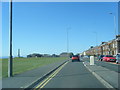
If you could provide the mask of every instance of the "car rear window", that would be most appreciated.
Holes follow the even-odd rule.
[[[106,55],[106,57],[114,57],[111,55]]]
[[[104,57],[104,55],[99,56],[102,57]]]
[[[117,56],[120,57],[120,55]]]
[[[72,56],[75,57],[79,57],[76,55]]]

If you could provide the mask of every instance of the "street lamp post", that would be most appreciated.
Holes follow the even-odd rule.
[[[67,49],[68,59],[69,61],[69,31],[70,27],[68,28],[67,29]]]
[[[97,43],[98,39],[97,41],[98,37],[97,32],[92,32],[95,33],[96,37],[96,46],[98,45],[98,41]]]
[[[10,41],[10,46],[9,49],[10,47],[9,51],[10,49],[9,53],[10,55],[8,61],[8,77],[12,77],[12,0],[10,0],[10,26],[9,31],[10,29],[9,33],[10,39],[9,37]]]
[[[108,13],[111,14],[112,14],[114,19],[114,25],[115,37],[116,39],[116,16],[112,13]]]
[[[67,54],[69,51],[69,39],[68,34],[69,32],[67,27]]]
[[[113,18],[114,18],[114,32],[115,32],[115,39],[116,39],[116,35],[118,35],[116,34],[116,16],[113,13],[108,13],[113,15]],[[116,54],[118,53],[118,47],[116,48]],[[116,40],[116,44],[118,44],[118,41]],[[118,45],[117,45],[118,46]]]
[[[96,37],[95,35],[96,41],[96,55],[98,55],[98,48],[97,47],[98,43],[97,40],[98,42],[97,32],[92,32],[95,33]]]

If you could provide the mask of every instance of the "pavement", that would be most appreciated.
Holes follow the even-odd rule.
[[[43,77],[47,75],[48,73],[49,72],[50,72],[56,69],[56,67],[57,67],[63,64],[66,61],[61,61],[63,62],[59,62],[47,65],[48,66],[45,66],[35,69],[29,71],[16,75],[13,77],[7,78],[3,78],[2,81],[2,88],[26,88],[28,87],[39,80]],[[86,61],[84,61],[83,64],[100,82],[105,86],[107,87],[105,88],[117,88],[119,87],[118,82],[119,81],[120,81],[119,79],[118,81],[120,74],[120,73],[116,72],[101,66],[94,65],[90,65],[90,63]]]
[[[91,65],[90,64],[88,61],[84,61],[83,65],[84,63],[84,65],[96,78],[108,88],[118,88],[119,86],[119,80],[118,80],[120,76],[120,73],[114,71],[101,66],[95,65],[97,64]]]
[[[33,84],[39,80],[43,77],[47,75],[49,73],[55,69],[59,66],[63,64],[63,63],[67,61],[61,61],[59,62],[58,62],[44,66],[43,66],[39,68],[28,71],[20,74],[14,75],[14,77],[3,78],[2,81],[2,88],[26,88]]]

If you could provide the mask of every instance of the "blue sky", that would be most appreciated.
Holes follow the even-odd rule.
[[[59,54],[62,52],[66,52],[67,50],[67,28],[69,28],[69,51],[75,53],[80,53],[87,49],[91,46],[96,46],[96,44],[99,44],[98,45],[103,41],[108,41],[114,39],[114,22],[113,15],[110,15],[109,12],[113,12],[116,17],[116,21],[118,17],[118,15],[117,2],[87,2],[36,2],[14,2],[13,5],[13,56],[17,56],[17,50],[21,48],[21,56],[25,56],[31,53],[39,53],[43,54],[44,53],[51,54],[56,53],[54,54]],[[2,49],[2,56],[8,56],[9,54],[9,42],[8,44],[9,38],[9,3],[7,2],[3,2],[5,3],[2,3]],[[97,33],[97,42],[96,41],[96,34],[94,33]],[[117,26],[118,28],[118,23]]]

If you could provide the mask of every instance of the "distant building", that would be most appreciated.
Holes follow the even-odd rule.
[[[49,54],[43,54],[43,57],[51,57],[51,55]]]
[[[91,47],[87,50],[82,53],[84,55],[85,52],[87,56],[88,55],[117,55],[115,54],[120,53],[120,35],[118,35],[115,37],[117,38],[107,42],[102,42],[99,46],[93,47],[91,49]]]
[[[59,57],[59,55],[53,54],[52,53],[51,57]]]
[[[83,52],[83,55],[86,55],[86,52]]]
[[[68,55],[68,53],[66,52],[64,52],[60,54],[60,57],[67,57]]]
[[[18,49],[18,57],[20,57],[20,49]]]
[[[72,52],[66,53],[68,52],[64,52],[62,53],[58,56],[63,57],[69,57],[67,56],[72,57],[74,54]]]

